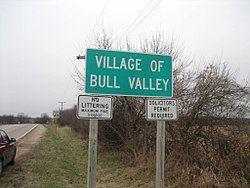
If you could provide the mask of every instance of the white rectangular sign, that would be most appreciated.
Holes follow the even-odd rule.
[[[105,120],[103,119],[109,120],[107,119],[112,119],[113,107],[112,101],[112,97],[105,97],[95,96],[79,95],[78,97],[77,116],[80,119],[92,119]]]
[[[58,111],[53,111],[53,117],[59,117],[60,116],[60,112]]]
[[[177,108],[178,104],[176,99],[147,99],[146,106],[146,119],[148,120],[167,121],[173,121],[178,119],[178,112]]]

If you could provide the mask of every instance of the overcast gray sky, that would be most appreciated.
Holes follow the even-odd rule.
[[[51,115],[53,110],[59,109],[58,101],[66,101],[65,108],[72,107],[77,101],[78,89],[71,77],[73,70],[72,62],[82,49],[80,47],[90,35],[95,25],[103,24],[111,28],[114,34],[119,35],[123,34],[143,9],[147,6],[146,10],[130,29],[125,33],[132,39],[147,35],[157,30],[177,36],[185,45],[185,54],[194,58],[198,61],[203,58],[207,59],[220,58],[228,62],[232,70],[237,72],[239,79],[249,78],[250,70],[250,1],[244,0],[179,0],[175,1],[163,0],[128,0],[124,1],[120,0],[85,0],[79,1],[73,0],[69,1],[23,0],[0,0],[0,114],[15,114],[22,112],[30,116],[40,116],[41,112]],[[159,4],[141,24],[143,17],[159,2]],[[98,18],[105,6],[102,16]]]

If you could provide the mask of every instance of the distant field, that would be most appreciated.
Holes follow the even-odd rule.
[[[56,134],[55,126],[47,126],[48,130],[47,136],[41,144],[34,150],[32,154],[24,157],[13,166],[6,168],[4,176],[0,178],[0,187],[54,187],[86,187],[87,175],[87,143],[81,139],[72,131],[67,127],[59,128]],[[99,154],[98,158],[97,187],[101,187],[105,188],[110,187],[153,187],[154,185],[153,181],[145,169],[125,166],[118,162],[118,160],[110,155],[106,154]]]

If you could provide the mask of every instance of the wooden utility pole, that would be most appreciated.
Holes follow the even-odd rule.
[[[61,118],[63,109],[63,105],[67,102],[60,101],[57,103],[61,104],[61,106],[59,114],[59,118]],[[56,124],[56,134],[58,131],[58,121]]]
[[[60,112],[61,111],[63,111],[63,107],[64,103],[67,103],[65,102],[57,102],[61,104]]]

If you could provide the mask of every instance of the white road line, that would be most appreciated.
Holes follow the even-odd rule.
[[[37,127],[39,125],[37,125],[35,126],[29,130],[21,136],[20,136],[15,140],[18,140],[25,136]]]

